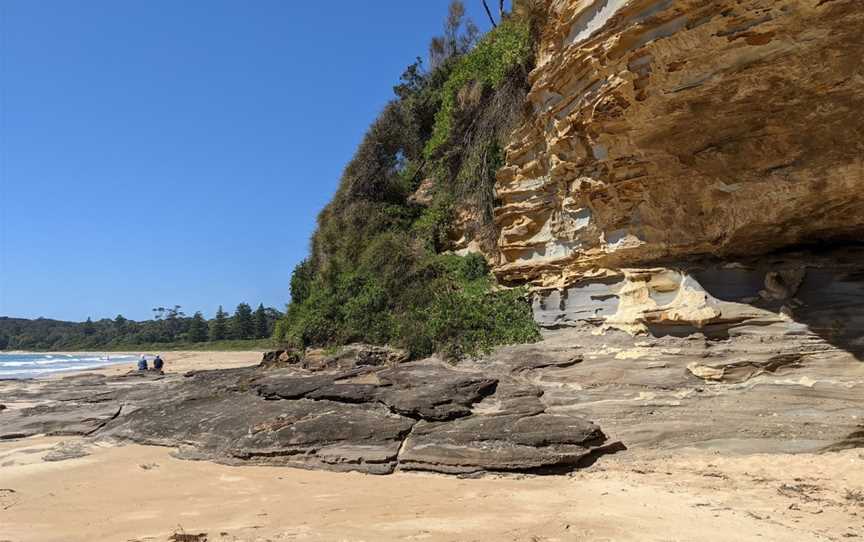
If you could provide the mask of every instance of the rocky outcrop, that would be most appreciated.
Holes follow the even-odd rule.
[[[474,413],[473,406],[496,393],[499,380],[476,371],[457,371],[438,361],[428,360],[387,367],[354,364],[351,368],[254,371],[242,370],[199,373],[167,389],[164,399],[109,424],[99,435],[150,444],[181,446],[184,457],[212,459],[229,463],[246,462],[386,474],[398,468],[456,473],[521,470],[550,466],[573,466],[606,440],[596,425],[574,416],[554,416],[555,420],[567,423],[533,425],[526,412]],[[225,379],[239,383],[228,393],[213,393]],[[534,439],[521,434],[522,425],[534,426]]]
[[[859,240],[864,226],[864,46],[859,33],[864,24],[864,4],[856,0],[753,0],[735,1],[679,0],[552,0],[529,96],[534,116],[515,133],[498,176],[495,218],[500,228],[496,272],[503,281],[563,290],[575,285],[577,295],[604,295],[608,285],[645,283],[644,276],[631,276],[619,270],[664,261],[687,261],[704,254],[736,259],[807,242]],[[657,287],[686,291],[686,280],[659,272],[651,279]],[[617,310],[608,303],[590,308],[608,316]],[[704,320],[713,319],[707,307]]]
[[[249,367],[159,376],[135,373],[121,377],[86,375],[54,380],[0,381],[0,400],[9,407],[0,412],[0,440],[40,434],[85,436],[89,439],[170,446],[183,458],[213,460],[230,464],[260,464],[384,474],[402,469],[458,474],[493,472],[559,473],[591,463],[598,455],[627,446],[627,457],[668,456],[694,447],[720,454],[817,452],[861,446],[864,362],[803,327],[797,333],[769,322],[757,333],[756,326],[730,328],[726,337],[695,333],[635,336],[612,328],[599,335],[595,325],[581,324],[545,331],[542,343],[504,347],[481,359],[465,359],[456,367],[432,358],[387,366],[358,365],[327,369]]]
[[[4,383],[0,387],[5,397],[19,402],[38,397],[39,404],[2,413],[0,420],[0,438],[20,438],[37,434],[78,435],[178,448],[180,457],[235,463],[268,464],[385,474],[401,468],[458,474],[576,467],[582,459],[603,451],[605,436],[596,424],[570,414],[547,414],[540,388],[518,384],[508,369],[489,373],[478,368],[458,370],[436,359],[399,363],[382,363],[396,351],[357,345],[326,357],[339,362],[320,364],[320,353],[312,352],[312,359],[291,363],[294,354],[267,353],[264,366],[151,377],[133,373],[122,377],[86,376],[46,382]],[[282,358],[286,367],[274,367],[271,362]]]

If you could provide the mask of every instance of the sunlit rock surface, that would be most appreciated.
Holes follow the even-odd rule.
[[[619,271],[623,268],[654,268],[657,260],[682,261],[705,255],[736,259],[807,242],[861,240],[864,223],[864,91],[864,3],[857,0],[555,0],[551,4],[529,97],[533,115],[514,135],[506,154],[506,165],[498,174],[495,220],[500,229],[496,273],[504,281],[557,289],[544,299],[547,304],[563,303],[564,318],[609,316],[629,309],[620,296],[585,305],[585,296],[606,296],[643,280]],[[700,280],[669,273],[653,273],[653,295],[700,291]],[[710,304],[699,309],[695,296],[686,305],[697,319],[709,323],[717,319]],[[562,317],[543,309],[540,321]],[[675,314],[657,314],[659,321],[676,320]]]

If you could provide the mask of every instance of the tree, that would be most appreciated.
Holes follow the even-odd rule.
[[[211,341],[217,341],[226,339],[228,330],[227,321],[228,316],[221,305],[220,305],[217,311],[214,319],[210,322],[209,331]]]
[[[126,333],[128,321],[119,313],[114,320],[114,326],[118,334],[122,335]]]
[[[461,0],[454,0],[449,4],[448,15],[445,21],[443,36],[436,36],[430,41],[429,52],[430,68],[434,70],[450,57],[454,55],[467,53],[476,41],[479,35],[479,30],[470,18],[465,18],[465,8]]]
[[[291,300],[301,303],[310,295],[315,272],[311,258],[308,258],[302,261],[297,265],[292,273],[290,284],[290,290]]]
[[[181,305],[174,305],[172,309],[160,306],[152,309],[154,316],[155,326],[158,336],[157,340],[161,342],[177,340],[180,334],[184,331],[185,325],[183,318],[185,315],[181,310]]]
[[[254,314],[254,318],[255,338],[266,338],[268,335],[269,322],[267,312],[262,303],[260,303]]]
[[[208,338],[208,330],[207,323],[203,317],[202,313],[198,310],[193,316],[190,322],[188,335],[191,342],[197,343],[206,341]]]
[[[232,321],[232,337],[236,339],[249,339],[254,337],[255,333],[255,326],[252,315],[251,307],[246,303],[240,303],[236,309]]]
[[[91,335],[95,333],[96,329],[90,317],[88,317],[86,321],[83,325],[82,332],[83,330],[84,335]]]
[[[174,305],[173,308],[165,309],[164,322],[165,330],[170,340],[177,340],[178,336],[183,332],[183,328],[185,327],[183,319],[185,315],[181,310],[181,305]]]

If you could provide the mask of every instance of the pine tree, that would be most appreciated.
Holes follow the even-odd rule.
[[[232,338],[239,339],[250,339],[255,337],[255,324],[252,315],[251,307],[246,303],[240,303],[236,309],[232,321]]]
[[[190,322],[188,334],[190,341],[195,343],[207,341],[208,337],[208,331],[207,324],[201,312],[197,311],[193,316]]]
[[[227,336],[227,314],[220,305],[216,313],[215,317],[210,323],[210,340],[215,341],[224,340]]]
[[[94,334],[96,330],[95,326],[90,317],[89,316],[82,326],[83,333],[86,335],[90,335]]]
[[[118,334],[125,334],[126,328],[128,321],[119,313],[114,320],[114,325]]]
[[[255,332],[256,338],[266,338],[268,335],[268,331],[269,325],[267,313],[262,303],[259,303],[259,307],[255,310],[254,316]]]

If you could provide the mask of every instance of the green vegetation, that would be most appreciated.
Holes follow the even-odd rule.
[[[191,321],[190,321],[188,334],[189,340],[193,343],[205,342],[208,338],[208,327],[206,321],[203,317],[202,313],[199,311],[194,314]]]
[[[280,311],[260,305],[254,315],[246,303],[239,305],[236,313],[230,317],[220,308],[216,318],[208,323],[199,311],[189,318],[176,305],[172,308],[158,307],[154,309],[154,319],[140,322],[129,320],[120,315],[113,319],[93,321],[89,318],[83,323],[69,322],[40,318],[34,320],[0,317],[0,350],[30,350],[34,351],[81,350],[97,351],[158,350],[240,350],[265,348],[273,345],[271,337],[276,324],[283,316]],[[218,338],[211,338],[207,328],[211,331],[222,329],[224,333]]]
[[[97,351],[109,351],[122,352],[133,351],[154,352],[181,351],[266,351],[278,348],[279,344],[270,338],[262,339],[225,340],[212,342],[208,341],[200,342],[181,342],[119,345]]]
[[[256,330],[251,308],[247,303],[240,303],[237,307],[231,322],[231,336],[235,338],[246,339],[255,338]]]
[[[209,340],[213,342],[225,340],[228,335],[228,315],[223,309],[222,305],[220,305],[213,320],[209,323]]]
[[[465,20],[461,2],[452,2],[443,35],[433,39],[430,48],[431,71],[424,70],[420,59],[406,69],[394,91],[396,96],[373,123],[344,172],[335,197],[319,215],[310,257],[297,266],[291,278],[291,302],[284,318],[277,323],[273,339],[297,346],[332,346],[357,341],[394,344],[408,349],[414,357],[440,352],[452,358],[485,351],[495,345],[536,340],[539,335],[523,291],[500,289],[482,257],[475,254],[463,257],[448,253],[456,211],[471,218],[462,231],[489,248],[498,234],[492,219],[495,172],[503,162],[502,150],[510,132],[522,119],[533,53],[531,23],[512,15],[477,42],[476,26]],[[409,197],[425,179],[432,179],[428,205],[413,204]]]
[[[533,52],[531,32],[528,24],[522,21],[506,20],[499,26],[488,33],[480,42],[474,50],[458,59],[442,90],[442,99],[440,108],[436,114],[433,132],[423,152],[428,159],[444,144],[449,141],[457,107],[457,95],[470,84],[488,85],[493,88],[500,87],[515,65],[524,65]]]

